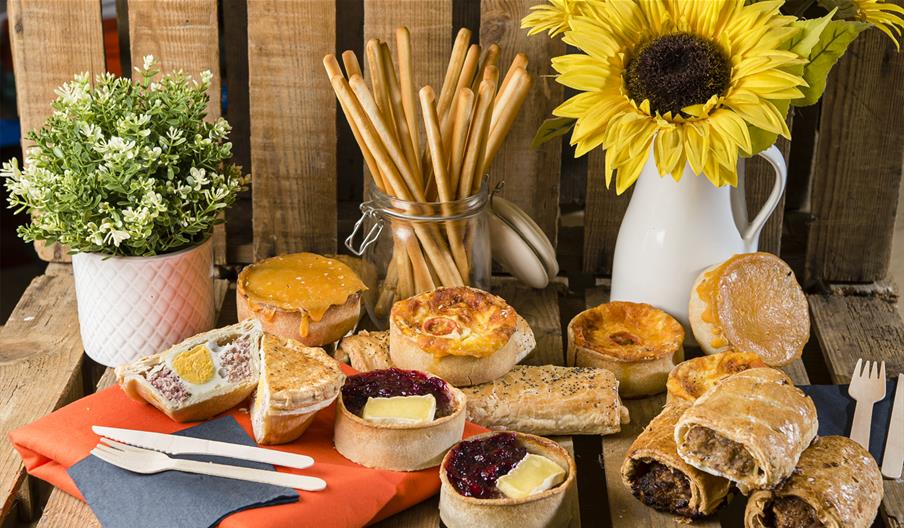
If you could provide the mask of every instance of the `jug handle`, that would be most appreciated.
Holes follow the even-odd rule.
[[[741,233],[746,251],[755,251],[761,231],[767,221],[779,203],[786,186],[787,174],[787,167],[784,159],[777,147],[773,145],[758,154],[770,164],[775,173],[775,182],[772,190],[767,200],[751,222],[745,227]],[[732,207],[747,207],[743,200],[732,200]],[[740,191],[738,188],[738,195],[743,196]]]

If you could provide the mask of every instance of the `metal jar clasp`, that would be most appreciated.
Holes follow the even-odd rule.
[[[362,215],[355,224],[352,232],[344,241],[346,248],[355,255],[360,257],[364,254],[368,247],[377,241],[384,227],[384,220],[380,218],[376,210],[372,205],[372,201],[361,203],[360,208]],[[355,248],[354,239],[360,229],[362,230],[365,222],[368,218],[376,220],[365,236],[358,248]]]

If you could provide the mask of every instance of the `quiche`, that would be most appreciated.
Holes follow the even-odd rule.
[[[754,353],[729,351],[707,356],[703,356],[685,361],[677,365],[670,373],[667,380],[667,401],[681,400],[694,401],[723,379],[739,372],[753,368],[759,368],[767,366],[760,356]]]
[[[568,363],[581,367],[605,368],[613,372],[619,382],[619,392],[622,397],[639,397],[664,392],[669,371],[684,358],[683,343],[685,335],[684,330],[677,320],[665,312],[648,304],[619,301],[614,301],[583,311],[573,318],[568,326]]]
[[[535,343],[533,333],[525,320],[501,298],[482,290],[468,287],[451,287],[432,290],[395,303],[390,314],[390,356],[393,366],[429,372],[442,378],[456,386],[469,386],[494,380],[509,372],[514,365],[534,349]]]

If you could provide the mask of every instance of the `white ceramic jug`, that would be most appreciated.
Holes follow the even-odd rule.
[[[769,162],[775,171],[776,179],[771,194],[752,222],[748,222],[744,190],[743,160],[739,163],[737,187],[715,187],[705,176],[694,174],[688,163],[679,182],[668,175],[660,177],[651,153],[636,183],[631,200],[621,224],[615,248],[610,299],[649,303],[671,314],[684,325],[688,336],[692,336],[688,324],[688,302],[692,285],[702,270],[735,254],[756,251],[761,229],[779,202],[786,184],[786,164],[778,149],[773,146],[758,154]]]

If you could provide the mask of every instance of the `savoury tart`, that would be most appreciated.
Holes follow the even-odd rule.
[[[670,372],[667,382],[667,401],[683,400],[694,401],[719,382],[729,376],[753,368],[760,368],[768,366],[759,355],[748,352],[736,352],[730,351],[694,358],[680,363]]]
[[[567,451],[556,443],[543,437],[514,432],[491,432],[471,437],[459,443],[446,454],[440,467],[441,483],[439,509],[442,522],[450,528],[481,526],[487,528],[504,527],[533,528],[566,526],[570,522],[572,514],[567,504],[568,495],[575,493],[576,468],[574,461]],[[502,487],[499,482],[510,477],[529,458],[542,460],[556,471],[555,480],[548,479],[536,492],[526,492],[516,486]],[[521,491],[512,497],[508,490]]]
[[[783,366],[800,357],[804,346],[809,338],[810,322],[806,298],[790,267],[778,257],[768,253],[758,252],[735,255],[724,262],[704,270],[698,277],[692,288],[689,304],[689,320],[696,340],[704,351],[709,354],[725,351],[729,349],[757,353],[769,366]]]
[[[568,360],[576,366],[602,368],[612,371],[619,380],[619,391],[622,397],[637,397],[661,393],[665,388],[667,376],[675,364],[683,360],[684,330],[678,321],[663,311],[648,304],[614,301],[583,311],[573,318],[568,326]]]
[[[534,335],[528,324],[502,298],[478,289],[467,287],[448,287],[426,292],[395,303],[390,313],[390,356],[393,366],[433,373],[456,386],[466,386],[492,381],[508,372],[535,347]]]
[[[260,321],[264,331],[300,342],[306,346],[322,346],[337,341],[355,327],[361,314],[361,294],[368,288],[347,263],[311,253],[295,253],[265,259],[245,267],[238,276],[236,294],[237,311],[239,320],[253,318]]]
[[[399,471],[414,471],[438,465],[446,451],[462,438],[466,412],[466,399],[463,393],[440,378],[422,372],[390,368],[355,375],[348,377],[339,395],[334,432],[334,441],[337,451],[350,460],[364,466]],[[432,398],[435,403],[434,412],[424,420],[416,421],[405,418],[405,413],[398,413],[398,419],[392,419],[391,412],[378,417],[367,415],[372,403],[380,403],[383,411],[394,402],[402,406],[425,397]]]

